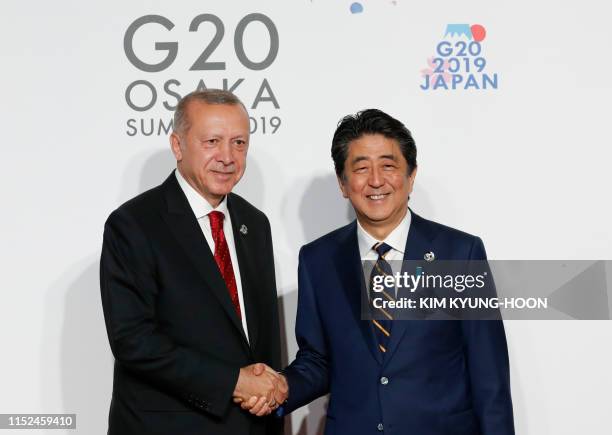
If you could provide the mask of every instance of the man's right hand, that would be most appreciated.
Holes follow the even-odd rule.
[[[242,408],[257,416],[268,415],[275,409],[285,401],[288,395],[288,387],[286,381],[283,376],[277,373],[268,366],[262,363],[259,363],[241,368],[237,384],[233,394],[234,402],[241,404]]]

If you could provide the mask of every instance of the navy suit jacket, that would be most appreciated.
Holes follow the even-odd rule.
[[[361,320],[361,294],[365,289],[357,238],[357,226],[355,221],[304,246],[299,256],[299,285],[296,335],[299,348],[295,361],[284,371],[290,385],[290,397],[283,410],[287,413],[323,395],[330,393],[325,429],[325,435],[393,434],[398,435],[514,435],[507,348],[503,323],[498,320],[425,320],[395,321],[386,354],[378,350],[371,320]],[[434,251],[437,260],[486,260],[486,253],[480,238],[424,219],[413,213],[404,256],[404,260],[422,260],[425,252]]]

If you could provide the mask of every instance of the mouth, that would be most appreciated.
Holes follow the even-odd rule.
[[[369,200],[376,201],[381,201],[385,199],[389,194],[390,193],[383,193],[385,194],[380,194],[366,195],[366,196]]]
[[[214,175],[219,176],[217,177],[222,177],[224,178],[232,176],[234,172],[228,172],[216,171],[212,171]]]

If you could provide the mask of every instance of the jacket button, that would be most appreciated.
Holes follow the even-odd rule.
[[[384,427],[382,423],[379,423],[377,427],[378,431],[383,431],[384,429]]]
[[[388,378],[386,377],[381,377],[380,379],[380,383],[383,385],[387,385],[389,382]]]

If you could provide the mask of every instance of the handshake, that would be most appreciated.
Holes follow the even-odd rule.
[[[233,395],[233,401],[244,409],[255,415],[260,416],[268,415],[282,404],[287,399],[289,387],[284,376],[278,373],[264,363],[257,363],[240,369],[239,377]]]

